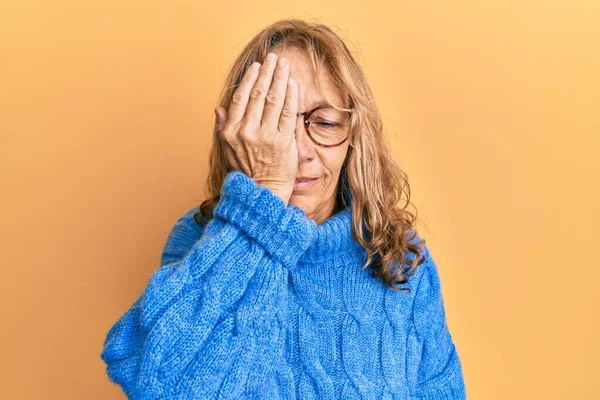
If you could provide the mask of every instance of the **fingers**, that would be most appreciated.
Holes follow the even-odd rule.
[[[279,57],[274,71],[274,75],[267,94],[265,98],[264,109],[262,116],[261,125],[267,127],[267,131],[273,132],[278,128],[281,112],[283,107],[286,94],[289,75],[289,61],[284,57]]]
[[[244,119],[242,124],[250,131],[254,131],[260,125],[265,105],[265,100],[271,84],[273,73],[275,69],[277,57],[276,53],[269,53],[265,59],[263,64],[260,70],[258,78],[254,86],[250,92],[250,97]]]
[[[255,61],[248,69],[245,74],[237,89],[234,93],[228,111],[228,117],[227,124],[231,126],[237,126],[243,119],[245,115],[250,93],[258,77],[261,64]]]
[[[290,69],[288,60],[272,52],[267,55],[262,65],[258,62],[254,62],[245,73],[237,89],[234,93],[228,111],[221,107],[215,109],[216,120],[219,137],[223,142],[222,150],[229,170],[239,170],[252,177],[254,163],[247,157],[253,152],[240,133],[253,134],[258,131],[272,134],[278,131],[293,134],[297,120],[298,98],[298,85],[293,79],[289,80]]]
[[[219,132],[223,131],[225,124],[227,120],[227,111],[225,108],[219,106],[219,107],[215,108],[214,112],[217,119],[217,123],[218,129]]]
[[[287,88],[285,96],[285,99],[279,120],[279,132],[288,132],[293,135],[297,123],[298,101],[298,91],[297,82],[291,76],[287,81]]]
[[[222,144],[221,148],[223,152],[224,157],[228,172],[236,170],[239,171],[243,171],[242,166],[239,159],[237,154],[234,150],[232,146],[228,141],[226,135],[223,130],[225,124],[227,120],[227,111],[224,107],[217,106],[214,111],[217,119],[217,123],[218,137]]]

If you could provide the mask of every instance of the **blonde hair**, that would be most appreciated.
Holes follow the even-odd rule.
[[[304,51],[309,57],[317,77],[324,64],[336,90],[349,102],[352,110],[349,137],[349,147],[340,175],[338,186],[337,204],[352,207],[352,237],[367,251],[367,260],[362,269],[371,266],[373,278],[378,277],[390,289],[411,290],[393,285],[406,284],[423,260],[425,240],[418,236],[414,227],[417,216],[407,209],[410,204],[410,188],[406,174],[394,161],[385,140],[381,118],[372,93],[362,70],[343,41],[327,26],[296,19],[284,19],[267,26],[250,41],[235,61],[228,76],[218,104],[228,110],[235,91],[249,66],[255,61],[261,62],[269,51],[293,48]],[[221,142],[218,138],[218,125],[215,121],[206,190],[208,197],[201,205],[194,218],[197,223],[204,225],[212,218],[212,213],[220,198],[220,192],[228,171]],[[410,260],[405,256],[408,251],[416,256]],[[406,194],[406,201],[401,205],[402,193]],[[318,78],[316,84],[321,87]]]

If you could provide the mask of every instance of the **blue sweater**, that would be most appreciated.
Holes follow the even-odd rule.
[[[180,218],[169,235],[162,256],[161,266],[151,276],[143,293],[108,331],[101,357],[106,364],[108,377],[120,386],[130,399],[319,399],[465,399],[465,391],[461,363],[447,326],[438,270],[426,246],[424,262],[404,286],[412,289],[410,293],[388,289],[366,269],[360,269],[366,260],[366,251],[352,238],[351,209],[347,207],[319,225],[291,202],[287,208],[280,198],[242,173],[235,171],[227,175],[213,219],[204,228],[193,221],[194,208]]]

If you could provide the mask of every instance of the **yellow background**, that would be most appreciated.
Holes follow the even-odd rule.
[[[15,0],[0,7],[0,106],[2,209],[1,349],[2,399],[123,399],[120,389],[108,382],[100,355],[107,330],[143,290],[151,273],[158,267],[164,240],[178,217],[202,200],[213,111],[222,80],[242,46],[262,27],[280,18],[296,17],[328,23],[346,39],[366,71],[381,110],[395,156],[408,173],[422,229],[440,269],[449,325],[462,360],[469,399],[600,399],[599,248],[600,154],[600,4],[597,0],[395,1],[259,1],[255,2],[161,1],[53,1]]]

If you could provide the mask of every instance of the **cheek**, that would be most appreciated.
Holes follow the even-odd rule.
[[[336,190],[343,162],[343,158],[340,162],[331,162],[331,160],[325,165],[326,175],[321,188],[321,194],[328,196]]]
[[[327,151],[320,154],[319,155],[320,160],[328,174],[329,178],[335,178],[340,172],[343,164],[347,155],[347,146],[342,146],[342,148],[326,149]]]
[[[325,159],[325,165],[327,170],[329,174],[329,179],[332,179],[337,182],[337,178],[338,178],[342,167],[346,157],[347,151],[344,149],[339,149],[344,151],[338,151],[334,153],[332,152],[329,157]]]

